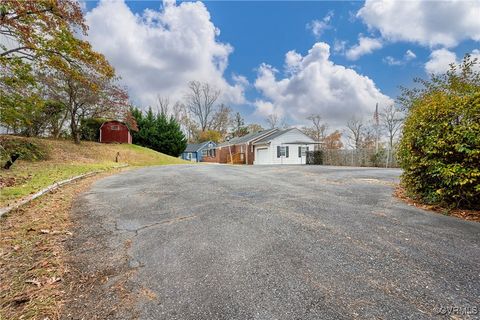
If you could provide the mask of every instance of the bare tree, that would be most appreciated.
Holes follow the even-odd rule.
[[[254,123],[247,125],[247,132],[249,133],[262,131],[264,130],[262,126],[258,124]]]
[[[239,137],[247,134],[248,130],[246,126],[243,118],[239,112],[236,112],[232,120],[232,135],[235,137]]]
[[[188,110],[198,121],[201,131],[205,131],[210,123],[215,111],[214,109],[214,105],[220,95],[221,92],[207,83],[202,83],[198,81],[192,81],[188,83],[189,91],[185,97],[185,103]]]
[[[328,126],[326,123],[322,123],[321,119],[322,119],[320,115],[318,114],[314,114],[307,117],[307,120],[309,120],[313,123],[311,127],[304,127],[303,130],[305,133],[307,135],[317,142],[323,142],[326,136],[326,132],[328,128]]]
[[[403,117],[400,111],[393,105],[385,107],[382,111],[380,115],[381,125],[385,130],[387,134],[389,150],[391,151],[393,148],[394,141],[402,126],[403,121]]]
[[[362,149],[374,149],[376,153],[377,151],[378,153],[379,141],[379,132],[378,127],[374,124],[376,123],[368,123],[363,125],[360,140],[360,145]]]
[[[276,113],[271,113],[270,116],[269,114],[265,120],[270,128],[272,128],[272,129],[278,126],[281,120],[278,114]]]
[[[172,110],[172,115],[176,122],[180,123],[181,121],[182,116],[186,113],[186,107],[180,102],[178,101],[173,105]]]
[[[360,149],[362,145],[362,140],[364,128],[364,125],[361,119],[352,118],[347,124],[347,140],[349,145],[355,149]]]
[[[290,128],[290,124],[288,122],[285,117],[281,117],[280,119],[280,123],[279,127],[283,128],[281,129],[286,129]]]
[[[159,113],[165,115],[165,116],[169,116],[170,114],[170,102],[169,97],[164,97],[160,95],[157,95],[157,101],[158,109]]]
[[[225,104],[221,104],[217,109],[214,114],[208,128],[209,129],[217,131],[221,133],[222,137],[226,136],[228,129],[229,128],[232,121],[231,119],[231,115],[232,111],[230,107],[226,106]]]

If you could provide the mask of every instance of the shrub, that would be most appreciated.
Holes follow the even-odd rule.
[[[4,137],[0,137],[0,159],[4,161],[8,160],[11,155],[15,153],[19,155],[19,159],[25,160],[32,161],[44,160],[48,158],[48,153],[46,149],[43,145],[20,138],[3,136]]]
[[[402,178],[402,183],[408,194],[428,203],[438,203],[452,207],[480,209],[480,92],[475,94],[466,96],[454,95],[441,91],[436,91],[424,96],[413,105],[405,122],[399,151],[400,163],[404,171]]]
[[[100,128],[103,123],[108,120],[101,118],[86,118],[81,120],[81,126],[80,130],[81,134],[81,139],[84,140],[90,141],[94,141],[98,142],[100,137]]]

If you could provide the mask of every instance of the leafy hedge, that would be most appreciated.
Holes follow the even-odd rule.
[[[402,184],[409,195],[427,203],[436,203],[452,207],[463,208],[480,209],[480,92],[459,94],[455,92],[444,90],[433,90],[413,102],[404,125],[399,151],[400,164],[404,171],[402,178]]]
[[[107,121],[107,119],[99,118],[87,118],[81,120],[80,133],[81,131],[81,139],[84,140],[90,141],[94,141],[98,142],[100,137],[100,128],[105,121]]]

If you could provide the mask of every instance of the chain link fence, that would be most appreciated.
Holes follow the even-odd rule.
[[[350,150],[330,149],[325,150],[311,151],[307,152],[307,157],[306,164],[319,165],[347,166],[364,167],[387,167],[394,168],[398,167],[398,162],[395,154],[395,150],[392,151],[384,149],[380,149],[377,153],[374,149],[354,149]]]

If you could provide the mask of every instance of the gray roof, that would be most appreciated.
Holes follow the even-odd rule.
[[[312,143],[311,138],[309,137],[304,133],[300,130],[296,128],[289,128],[291,129],[280,130],[259,140],[255,141],[255,144],[264,144],[268,143],[277,137],[282,135],[283,134],[289,132],[287,131],[297,130],[307,137],[309,141],[296,141],[288,142],[288,144],[307,144]]]
[[[215,146],[217,145],[213,142],[211,141],[208,141],[197,144],[187,144],[187,146],[184,152],[197,152],[204,148],[205,147],[210,143],[213,143],[214,147]]]
[[[268,135],[269,133],[273,133],[279,129],[273,128],[275,129],[261,130],[263,131],[253,132],[241,137],[236,137],[222,143],[218,145],[218,147],[222,147],[247,143],[252,140],[254,140],[263,136],[264,135]]]
[[[292,130],[297,129],[295,128],[289,128],[291,129],[280,130],[259,140],[254,143],[257,144],[262,144],[270,142],[273,139],[284,134],[285,133]]]

